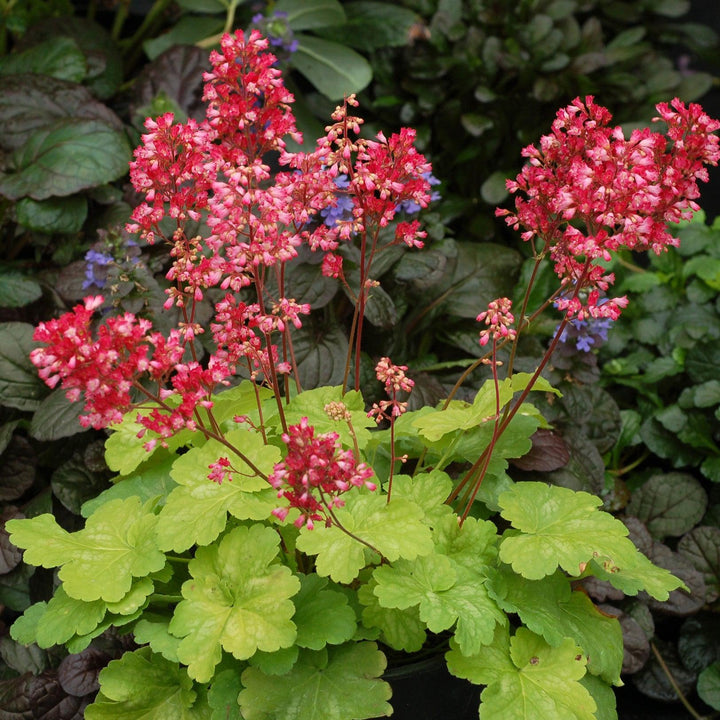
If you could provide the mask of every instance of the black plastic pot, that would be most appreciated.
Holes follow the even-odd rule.
[[[393,693],[390,701],[394,709],[392,720],[477,720],[481,688],[450,674],[447,669],[443,655],[437,655],[425,660],[399,667],[391,668],[385,673],[384,678],[391,686]]]

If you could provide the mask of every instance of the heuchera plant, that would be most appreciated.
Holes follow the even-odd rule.
[[[439,406],[407,412],[408,369],[382,357],[375,368],[388,397],[368,409],[358,388],[365,303],[373,291],[372,262],[389,245],[423,246],[419,223],[400,218],[403,204],[428,205],[431,165],[413,148],[413,130],[363,140],[351,95],[337,110],[313,153],[288,153],[283,138],[296,135],[291,102],[265,40],[256,32],[224,36],[206,79],[207,120],[176,125],[169,114],[150,121],[132,166],[132,182],[146,199],[134,212],[131,230],[172,247],[166,307],[180,312],[180,325],[164,336],[148,320],[128,313],[94,323],[99,296],[38,327],[32,359],[46,382],[85,402],[84,425],[112,430],[106,444],[106,461],[118,474],[116,485],[85,506],[86,528],[67,533],[50,514],[8,522],[7,528],[28,563],[60,569],[53,599],[32,605],[11,629],[15,640],[79,652],[110,626],[132,634],[137,647],[103,669],[99,693],[86,718],[369,718],[391,715],[391,687],[382,679],[389,649],[396,658],[429,648],[444,653],[451,673],[482,686],[481,715],[489,720],[612,717],[623,652],[620,625],[597,609],[576,583],[592,575],[633,596],[642,590],[661,601],[683,584],[652,564],[633,545],[623,524],[601,510],[599,497],[535,482],[511,483],[506,462],[530,451],[532,434],[547,423],[527,398],[531,391],[556,392],[540,374],[569,321],[617,317],[626,300],[605,296],[613,278],[602,265],[617,247],[659,251],[675,242],[664,224],[691,216],[706,164],[718,161],[717,124],[696,105],[658,105],[668,136],[640,129],[627,140],[590,96],[560,111],[549,135],[524,151],[529,163],[509,188],[517,197],[515,212],[499,211],[532,245],[537,268],[549,256],[560,279],[557,291],[538,309],[525,302],[516,316],[508,299],[499,298],[477,316],[492,376],[469,403],[450,397]],[[284,294],[286,279],[300,245],[324,254],[323,273],[343,283],[355,306],[343,386],[302,390],[296,374],[292,334],[311,309]],[[514,348],[531,321],[554,303],[563,313],[555,338],[535,373],[513,372]],[[198,321],[197,307],[211,297],[215,315],[206,327]],[[343,199],[351,215],[323,222]],[[201,235],[186,233],[189,221],[201,221]],[[498,351],[510,349],[502,367]],[[351,260],[357,281],[348,281]],[[271,173],[271,156],[282,170]]]

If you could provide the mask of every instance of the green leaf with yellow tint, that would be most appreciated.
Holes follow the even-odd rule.
[[[193,687],[193,683],[183,668],[151,652],[149,648],[142,648],[136,651],[125,653],[120,659],[111,661],[100,673],[100,692],[92,705],[85,709],[85,720],[211,720],[211,710],[204,695]]]
[[[225,528],[228,513],[239,519],[265,520],[278,505],[277,492],[245,462],[218,441],[211,440],[200,447],[191,449],[176,459],[170,474],[179,486],[172,491],[159,515],[157,533],[159,545],[166,550],[185,551],[194,544],[207,545],[217,538]],[[246,429],[237,429],[226,434],[227,441],[239,448],[255,467],[267,475],[281,458],[279,449],[265,444],[260,434]],[[221,457],[228,457],[236,471],[231,479],[219,484],[208,479],[209,465]]]
[[[390,686],[380,679],[386,665],[385,657],[372,642],[361,642],[328,648],[324,651],[303,651],[298,661],[290,672],[282,676],[267,675],[255,668],[249,668],[242,673],[243,690],[240,694],[239,700],[242,716],[247,720],[346,720],[350,718],[369,718],[389,715],[392,709],[388,703],[391,693]]]
[[[432,551],[432,540],[430,528],[422,522],[424,512],[416,504],[401,498],[394,499],[388,504],[386,497],[377,494],[363,493],[358,491],[346,494],[346,506],[334,511],[339,521],[346,530],[376,548],[387,560],[394,561],[400,558],[412,559]],[[335,526],[327,527],[303,528],[297,541],[298,549],[310,555],[316,555],[316,572],[322,576],[328,576],[339,583],[350,583],[365,565],[368,547]]]
[[[480,709],[482,720],[595,720],[596,703],[580,681],[585,674],[586,658],[572,640],[566,639],[557,647],[552,647],[542,638],[524,628],[519,628],[513,638],[509,637],[507,628],[498,626],[493,644],[472,657],[467,657],[454,648],[446,655],[448,666],[453,674],[487,686],[482,692]]]
[[[165,567],[165,555],[158,549],[155,534],[157,517],[145,509],[137,496],[122,500],[114,500],[103,505],[88,519],[84,529],[70,534],[59,526],[52,515],[44,514],[30,519],[14,520],[6,523],[14,544],[25,550],[24,558],[27,563],[48,568],[60,566],[59,575],[69,596],[89,602],[100,599],[110,602],[117,602],[123,599],[131,589],[133,577],[143,577]]]
[[[168,630],[174,635],[183,638],[177,650],[179,660],[187,665],[190,676],[203,683],[211,679],[224,650],[242,660],[249,658],[258,650],[272,652],[292,645],[296,637],[296,627],[291,618],[296,610],[291,599],[300,590],[300,582],[287,567],[274,562],[278,553],[279,537],[273,529],[257,524],[250,527],[240,526],[226,534],[218,545],[199,548],[189,564],[190,579],[182,585],[183,600],[177,606]]]

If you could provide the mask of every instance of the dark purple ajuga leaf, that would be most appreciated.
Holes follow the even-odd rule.
[[[680,589],[671,592],[667,601],[661,602],[649,597],[647,599],[647,604],[653,611],[669,615],[682,616],[690,615],[701,609],[705,604],[706,589],[703,575],[682,555],[673,551],[664,544],[655,542],[648,557],[653,563],[670,571],[687,585],[690,592]]]
[[[15,435],[2,455],[2,461],[0,465],[0,501],[11,501],[20,498],[33,484],[35,477],[35,469],[37,460],[34,450],[28,441],[23,437]]]
[[[100,672],[112,658],[108,653],[92,647],[88,647],[80,653],[67,656],[60,663],[58,667],[58,680],[64,691],[73,696],[80,697],[95,693],[99,688],[98,676]]]
[[[175,102],[186,115],[199,121],[205,117],[205,106],[202,101],[203,87],[203,73],[211,70],[206,50],[190,45],[171,47],[146,66],[138,77],[134,87],[135,93],[130,109],[133,114],[142,107],[149,105],[158,95],[163,94]]]
[[[60,685],[55,671],[48,670],[36,676],[28,674],[0,683],[0,720],[82,720],[84,708],[88,705],[88,699],[67,695]]]
[[[22,551],[10,543],[9,536],[5,529],[5,525],[8,520],[18,518],[24,517],[15,506],[6,506],[0,515],[0,574],[6,574],[16,567],[20,562],[22,558]]]
[[[532,437],[532,449],[521,458],[511,460],[511,464],[523,471],[532,471],[549,472],[565,466],[570,459],[570,453],[566,444],[562,437],[551,430],[545,429],[538,429]]]

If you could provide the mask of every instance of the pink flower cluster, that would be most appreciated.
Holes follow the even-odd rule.
[[[376,376],[379,381],[384,383],[386,392],[390,399],[375,403],[368,413],[368,417],[374,417],[378,424],[384,420],[391,421],[407,411],[407,402],[398,401],[397,396],[399,392],[410,392],[414,386],[414,381],[406,376],[407,366],[394,365],[388,357],[383,357],[376,366]]]
[[[516,330],[511,327],[515,320],[514,316],[511,311],[512,307],[512,301],[507,298],[500,298],[492,301],[488,305],[488,310],[479,314],[476,319],[477,322],[484,322],[488,327],[480,332],[479,344],[484,347],[492,337],[495,343],[509,337],[510,341],[516,337]]]
[[[295,257],[300,244],[325,254],[323,273],[342,279],[341,243],[390,223],[401,203],[412,202],[423,207],[430,201],[429,164],[413,147],[414,131],[405,129],[387,139],[381,133],[373,141],[357,138],[362,120],[348,116],[348,107],[358,104],[351,96],[333,113],[333,122],[312,153],[287,153],[284,138],[300,139],[291,108],[293,97],[286,89],[267,42],[256,30],[246,36],[240,31],[222,38],[220,50],[211,54],[212,71],[205,75],[206,120],[176,123],[171,113],[146,122],[147,131],[130,167],[132,184],[145,198],[134,211],[127,230],[140,233],[149,243],[164,240],[170,247],[166,309],[177,307],[182,320],[167,338],[151,330],[150,322],[129,313],[94,327],[90,317],[101,302],[91,298],[72,312],[39,327],[34,338],[45,345],[31,356],[48,385],[62,384],[74,401],[85,393],[84,424],[99,428],[118,421],[133,404],[132,389],[157,403],[138,418],[143,425],[165,438],[183,428],[195,428],[200,420],[199,407],[211,408],[210,394],[242,365],[256,379],[278,387],[277,376],[291,371],[292,341],[288,328],[300,328],[311,307],[285,295],[285,263]],[[198,305],[212,288],[218,298],[209,327],[217,350],[201,364],[195,351],[195,338],[205,330],[199,321]],[[353,204],[352,221],[327,227],[319,213],[337,204],[337,175],[349,176],[345,191]],[[423,234],[417,223],[401,223],[393,243],[421,246]],[[268,152],[277,153],[286,170],[272,174],[267,162]],[[241,302],[236,293],[249,288],[254,292],[255,302]],[[206,226],[201,234],[188,232],[188,223],[200,221]],[[173,230],[166,236],[159,223],[170,218]],[[156,391],[143,380],[143,376],[157,382]]]
[[[337,433],[331,432],[315,436],[313,427],[309,425],[307,418],[302,418],[299,424],[290,426],[282,438],[288,449],[285,460],[277,464],[268,479],[271,485],[278,490],[278,497],[288,499],[289,507],[299,509],[301,514],[295,522],[298,527],[306,526],[312,530],[315,521],[323,521],[328,525],[332,523],[331,515],[333,508],[342,506],[344,502],[340,496],[353,487],[366,487],[373,491],[377,486],[370,480],[374,471],[364,463],[358,464],[352,452],[341,449]],[[272,511],[282,521],[287,517],[290,508],[282,507]]]
[[[524,241],[542,241],[555,263],[555,271],[567,288],[557,304],[570,317],[618,317],[627,300],[618,298],[600,302],[614,278],[602,265],[614,250],[622,249],[660,251],[679,242],[668,232],[667,224],[689,218],[698,207],[694,200],[699,197],[697,181],[707,181],[706,164],[716,165],[720,158],[719,139],[713,133],[720,128],[720,122],[709,118],[697,103],[686,106],[679,99],[657,105],[660,118],[668,124],[667,136],[647,129],[635,130],[626,140],[620,127],[611,127],[611,113],[588,96],[584,102],[578,98],[558,112],[550,134],[541,138],[539,147],[529,146],[522,153],[529,161],[515,180],[506,182],[508,189],[516,195],[515,212],[496,210],[513,228],[521,230]]]
[[[158,404],[154,404],[138,414],[138,422],[145,427],[141,434],[150,429],[166,439],[183,428],[196,429],[195,411],[198,406],[210,407],[209,395],[218,383],[224,383],[229,373],[228,365],[213,357],[205,368],[196,362],[182,363],[184,344],[180,331],[172,330],[167,338],[158,332],[150,332],[151,322],[128,313],[110,318],[93,333],[92,322],[94,311],[103,304],[103,297],[87,297],[84,303],[57,319],[42,323],[35,330],[34,339],[45,344],[31,352],[30,359],[39,370],[40,377],[51,387],[61,384],[70,400],[77,401],[84,393],[86,414],[79,418],[82,426],[100,429],[119,421],[131,407],[143,408],[142,404],[133,401],[132,391],[150,396],[149,391],[137,381],[142,375],[161,386],[157,396]],[[180,402],[164,403],[171,396],[177,397]]]

